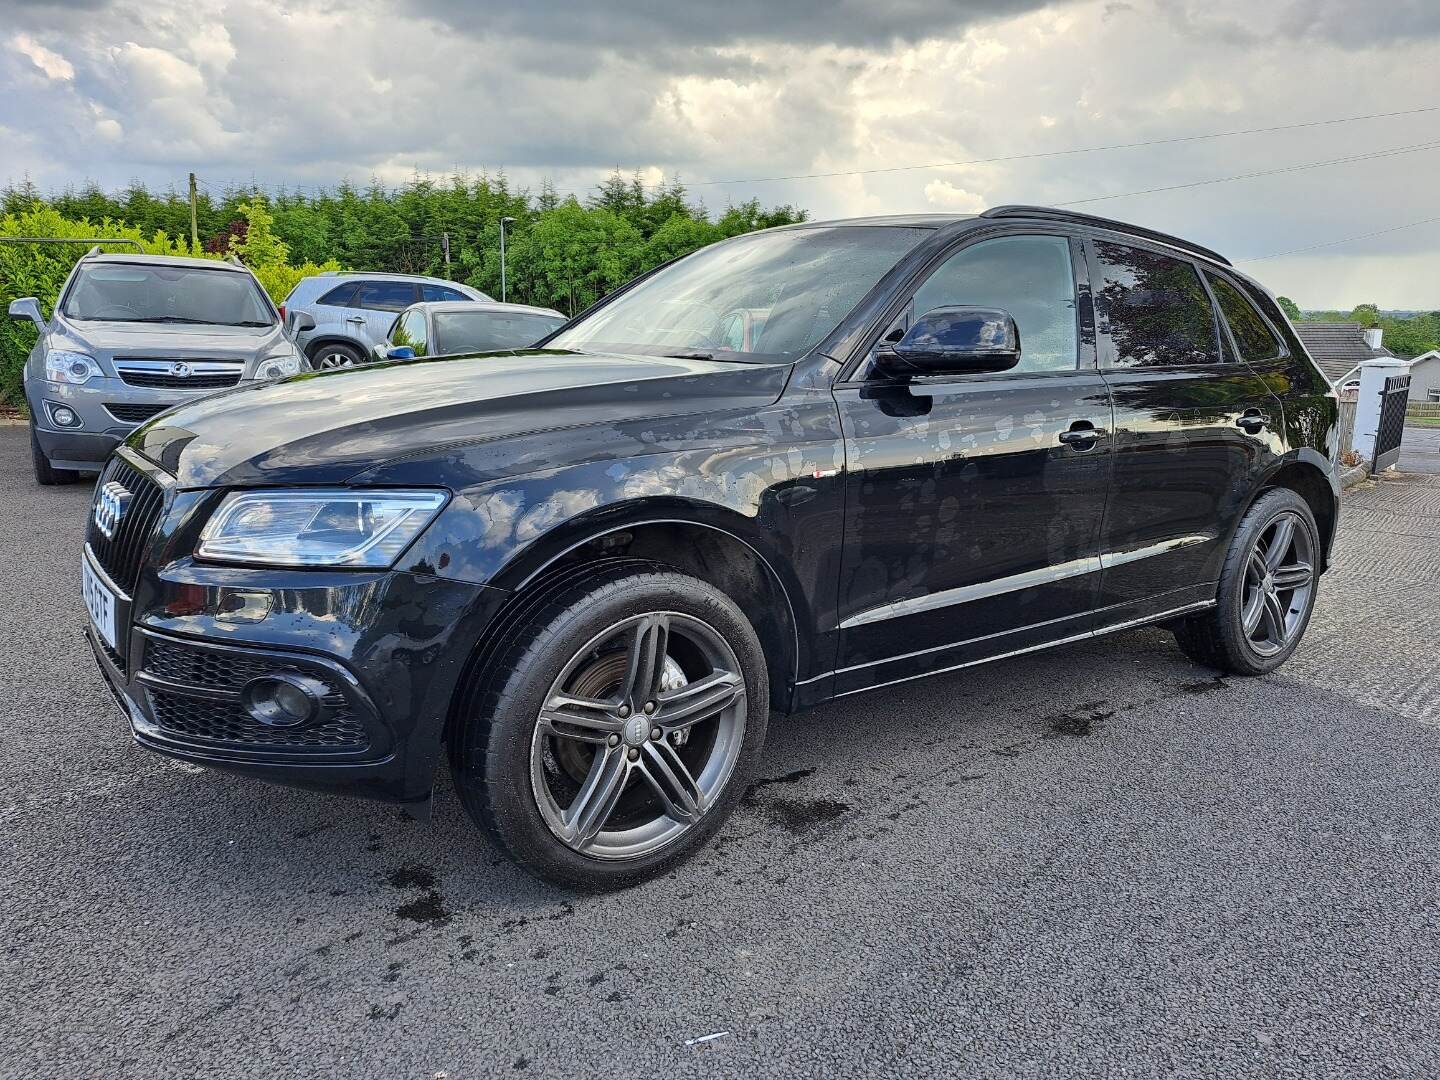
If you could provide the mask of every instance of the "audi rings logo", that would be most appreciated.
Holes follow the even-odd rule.
[[[181,361],[177,361],[170,364],[169,373],[172,377],[183,379],[187,378],[192,374],[192,369],[188,363]]]
[[[94,507],[93,518],[98,529],[108,541],[114,538],[116,531],[132,497],[132,493],[117,481],[109,481],[101,488]]]

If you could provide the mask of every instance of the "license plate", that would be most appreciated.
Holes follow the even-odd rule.
[[[101,638],[115,651],[119,653],[118,632],[116,623],[117,599],[114,592],[91,567],[88,559],[82,559],[82,592],[92,625]]]

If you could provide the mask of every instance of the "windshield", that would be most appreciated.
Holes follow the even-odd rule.
[[[147,265],[114,264],[84,266],[68,291],[61,311],[71,319],[124,322],[189,323],[247,326],[272,326],[279,320],[261,294],[258,285],[249,274],[227,270]]]
[[[899,259],[927,235],[927,230],[896,227],[840,226],[757,233],[705,248],[659,272],[547,343],[554,349],[700,355],[718,359],[789,360],[804,354],[825,338]]]
[[[436,339],[434,352],[447,354],[524,348],[533,344],[565,321],[562,316],[511,312],[465,311],[440,311],[432,315]]]

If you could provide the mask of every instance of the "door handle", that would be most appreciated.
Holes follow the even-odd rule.
[[[1077,421],[1071,425],[1070,429],[1059,434],[1058,438],[1061,443],[1070,446],[1080,452],[1088,451],[1095,446],[1104,433],[1088,421]]]
[[[1248,409],[1235,423],[1250,435],[1257,434],[1268,425],[1270,419],[1258,410],[1259,409]]]

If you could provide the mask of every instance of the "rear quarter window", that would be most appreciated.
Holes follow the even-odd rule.
[[[1273,359],[1283,354],[1281,345],[1262,316],[1243,294],[1227,280],[1208,273],[1207,278],[1243,360],[1255,362]]]

